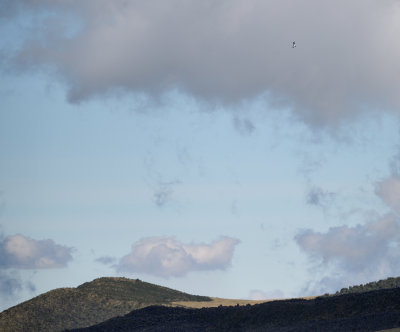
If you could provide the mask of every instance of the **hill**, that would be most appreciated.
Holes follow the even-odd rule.
[[[122,317],[117,317],[94,326],[68,332],[110,332],[117,331],[121,332],[144,331],[174,332],[183,331],[284,331],[330,331],[334,332],[359,331],[364,332],[395,328],[400,326],[400,288],[393,288],[360,293],[347,294],[329,297],[319,297],[312,300],[297,299],[276,301],[253,305],[195,309],[153,306],[134,311]]]
[[[208,297],[192,295],[138,280],[134,280],[123,278],[99,278],[81,285],[76,288],[64,288],[52,290],[4,311],[0,313],[0,331],[5,332],[34,331],[59,331],[94,325],[116,316],[125,315],[133,310],[142,308],[151,305],[169,305],[173,302],[190,301],[212,301]]]
[[[400,278],[391,278],[367,284],[345,288],[333,295],[307,299],[295,299],[275,301],[256,301],[223,299],[192,295],[138,280],[122,278],[99,278],[81,285],[76,288],[63,288],[50,291],[0,313],[0,332],[37,331],[84,331],[88,332],[101,331],[222,331],[226,330],[281,331],[373,331],[400,327]]]

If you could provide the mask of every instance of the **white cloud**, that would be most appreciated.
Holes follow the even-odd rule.
[[[291,106],[303,120],[313,124],[332,125],[376,106],[398,112],[400,101],[398,90],[400,84],[399,69],[400,44],[393,42],[400,33],[400,6],[397,0],[378,1],[374,0],[334,1],[251,0],[244,2],[240,0],[202,1],[169,0],[165,1],[85,0],[51,0],[35,1],[23,0],[16,5],[14,1],[3,1],[1,9],[13,21],[18,12],[37,16],[32,22],[32,35],[18,52],[10,57],[14,67],[23,70],[44,66],[53,68],[58,78],[67,84],[69,101],[78,102],[96,95],[107,94],[116,90],[160,96],[166,91],[177,88],[203,100],[235,103],[267,92],[274,105]],[[293,40],[298,44],[296,50],[290,47]],[[78,25],[74,34],[70,32],[72,25]]]
[[[22,269],[42,269],[64,267],[72,258],[71,253],[72,249],[55,243],[54,241],[49,239],[45,240],[35,240],[20,234],[9,236],[0,241],[0,268],[5,269],[9,268]]]
[[[228,237],[223,237],[209,244],[185,244],[178,241],[173,237],[148,237],[140,240],[133,244],[129,254],[121,258],[117,266],[117,271],[123,271],[145,273],[163,277],[175,276],[176,277],[183,276],[192,271],[225,269],[230,266],[235,246],[240,242],[238,240]]]

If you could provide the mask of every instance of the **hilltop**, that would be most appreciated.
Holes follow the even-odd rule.
[[[153,305],[169,305],[173,302],[198,301],[211,301],[211,298],[193,295],[138,280],[133,280],[125,278],[99,278],[81,285],[76,288],[63,288],[52,290],[4,311],[0,315],[0,332],[37,331],[59,331],[90,326],[104,321],[113,317],[124,315],[134,310]]]

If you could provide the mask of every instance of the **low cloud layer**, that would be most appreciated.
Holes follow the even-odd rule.
[[[161,277],[181,277],[192,271],[213,270],[223,270],[230,266],[235,247],[240,241],[229,237],[223,237],[209,244],[185,244],[177,240],[173,237],[148,237],[140,240],[132,245],[131,252],[127,255],[121,258],[116,268],[121,272],[127,272],[144,273]]]
[[[23,0],[19,1],[4,0],[0,7],[5,19],[25,21],[23,42],[16,53],[3,52],[7,67],[22,71],[40,68],[50,69],[67,87],[69,101],[78,102],[96,96],[122,91],[158,97],[172,89],[177,89],[206,101],[233,104],[264,94],[274,106],[291,107],[301,119],[311,124],[326,126],[333,125],[375,108],[398,111],[400,104],[399,88],[400,84],[399,70],[400,44],[395,42],[400,32],[400,3],[396,0],[364,0],[327,2],[316,0],[299,1],[281,0],[251,0],[244,2],[240,0],[198,1],[172,0],[163,1],[87,0],[47,0],[39,1]],[[251,131],[251,124],[238,122],[239,128]],[[298,46],[291,49],[293,39]]]
[[[71,248],[56,244],[53,240],[35,240],[20,234],[9,236],[0,241],[0,269],[7,269],[11,268],[16,269],[39,269],[58,268],[67,266],[67,263],[72,260]]]

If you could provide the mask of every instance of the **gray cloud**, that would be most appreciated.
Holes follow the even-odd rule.
[[[400,178],[394,171],[394,175],[377,182],[375,188],[375,194],[380,197],[390,210],[388,214],[381,216],[369,212],[369,221],[364,224],[353,226],[345,225],[331,228],[323,233],[307,229],[297,234],[295,240],[299,246],[309,257],[313,264],[311,269],[315,275],[323,271],[321,279],[310,281],[303,291],[307,293],[318,294],[335,291],[347,286],[399,275],[400,269],[398,262],[400,258],[399,250],[400,246],[400,221],[399,217],[400,209]],[[319,188],[315,188],[310,191],[307,203],[324,207],[325,202],[330,203],[335,197]]]
[[[19,296],[23,291],[27,291],[31,293],[35,292],[36,290],[35,286],[29,281],[23,281],[18,272],[16,271],[5,271],[0,269],[0,311],[5,309],[12,305],[14,305],[16,300],[18,300]]]
[[[3,271],[0,270],[0,294],[5,297],[11,297],[15,295],[23,289],[23,282],[16,275],[12,275]]]
[[[1,207],[4,203],[4,193],[1,189],[0,191],[0,197]]]
[[[178,89],[206,101],[232,104],[267,93],[268,100],[275,106],[292,107],[300,118],[308,123],[325,126],[333,125],[376,107],[398,111],[400,104],[399,85],[400,45],[395,42],[400,32],[400,6],[397,0],[378,1],[366,0],[323,2],[316,0],[299,1],[281,0],[252,0],[244,2],[239,0],[201,1],[170,0],[161,2],[154,1],[99,0],[95,2],[87,0],[45,0],[41,1],[21,0],[16,6],[15,1],[3,1],[1,9],[13,21],[18,14],[29,12],[37,18],[31,25],[32,34],[18,51],[10,56],[6,67],[21,70],[42,67],[50,70],[68,86],[68,99],[72,102],[79,102],[93,96],[107,94],[117,90],[135,93],[144,93],[157,98],[172,89]],[[297,48],[291,49],[293,39],[297,44]]]
[[[245,118],[234,117],[233,119],[233,123],[235,128],[240,134],[244,135],[248,135],[252,134],[255,129],[255,127],[254,125],[249,119]]]
[[[179,181],[173,181],[171,182],[159,182],[158,187],[154,193],[154,202],[157,206],[161,207],[167,204],[170,200],[172,196],[173,192],[173,187],[181,182]]]
[[[162,277],[168,277],[172,276],[179,277],[183,276],[192,271],[211,270],[225,269],[230,266],[235,247],[240,241],[229,237],[223,237],[209,244],[185,244],[176,240],[174,237],[148,237],[140,240],[133,244],[129,254],[121,258],[116,267],[118,271],[136,272],[149,274]]]
[[[24,282],[15,271],[11,272],[8,272],[0,270],[0,294],[4,297],[9,297],[11,298],[15,296],[24,289],[26,289],[31,292],[35,292],[36,288],[30,281]]]
[[[395,212],[400,215],[400,179],[398,175],[394,175],[381,181],[377,183],[375,192],[383,201],[386,204]]]
[[[106,256],[102,256],[102,257],[97,258],[95,261],[105,265],[110,265],[114,263],[115,263],[116,259],[115,257]]]
[[[314,261],[316,265],[325,268],[334,267],[336,277],[325,278],[321,280],[319,287],[339,285],[343,286],[343,282],[348,281],[347,286],[356,283],[380,279],[400,274],[400,268],[398,264],[400,243],[400,226],[399,219],[394,214],[389,214],[375,221],[353,227],[347,226],[332,227],[325,233],[316,232],[311,230],[306,230],[298,234],[295,239],[300,248],[310,256]]]
[[[324,209],[328,208],[332,203],[335,198],[335,193],[327,191],[325,191],[322,189],[318,187],[314,187],[312,188],[311,188],[307,195],[307,199],[306,197],[307,204],[316,206],[320,207]]]
[[[71,254],[72,249],[55,243],[54,241],[49,239],[45,240],[35,240],[20,234],[8,236],[0,241],[0,268],[3,269],[13,268],[18,269],[41,269],[65,267],[72,258]]]

